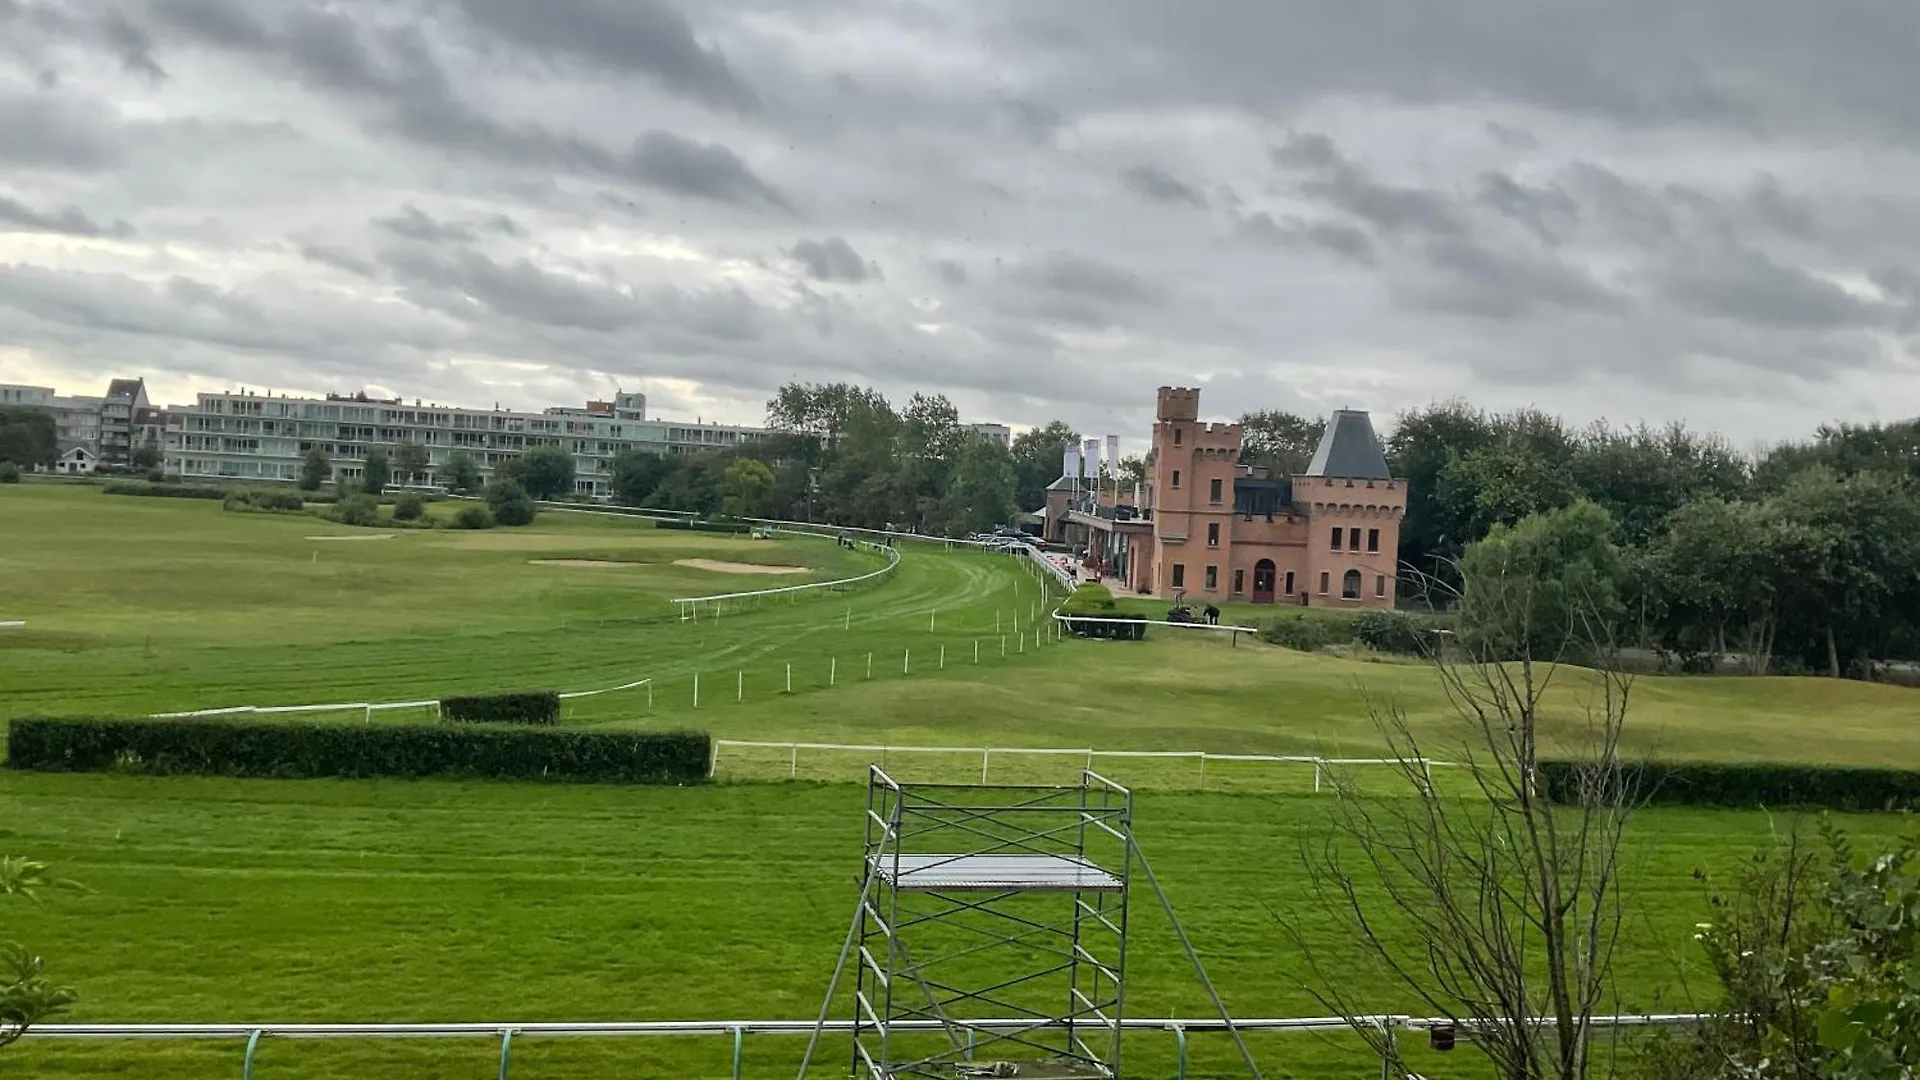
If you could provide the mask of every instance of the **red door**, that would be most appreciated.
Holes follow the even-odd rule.
[[[1275,599],[1276,566],[1271,560],[1261,559],[1254,565],[1251,599],[1254,604],[1272,604]]]

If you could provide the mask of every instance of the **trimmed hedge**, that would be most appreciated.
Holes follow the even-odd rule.
[[[705,733],[596,732],[523,727],[198,719],[61,718],[15,718],[8,730],[8,767],[50,772],[115,771],[157,775],[212,775],[279,778],[452,777],[648,784],[701,782],[706,778],[711,742]]]
[[[1920,810],[1920,772],[1889,769],[1787,764],[1657,763],[1636,768],[1634,782],[1640,796],[1652,804],[1742,808],[1773,807],[1813,807],[1855,811]],[[1543,761],[1539,767],[1549,796],[1557,801],[1573,802],[1576,765],[1562,761]]]
[[[683,530],[730,534],[744,534],[751,531],[755,526],[747,523],[672,519],[655,519],[656,528],[671,530]]]
[[[103,485],[102,490],[104,494],[218,500],[224,501],[228,492],[226,488],[192,484],[136,482],[118,481]]]
[[[439,700],[443,716],[448,721],[484,723],[557,724],[562,702],[556,691],[527,691],[450,697]]]

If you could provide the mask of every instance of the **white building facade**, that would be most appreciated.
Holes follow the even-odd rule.
[[[194,407],[168,409],[164,468],[187,479],[298,480],[304,456],[316,445],[330,457],[336,477],[360,478],[368,450],[377,447],[391,452],[403,442],[424,445],[436,478],[455,453],[466,452],[489,480],[497,467],[541,445],[562,446],[575,458],[575,494],[605,499],[611,495],[613,458],[628,449],[657,454],[732,449],[757,443],[769,434],[759,427],[646,420],[644,395],[622,392],[611,402],[588,402],[584,408],[550,408],[540,413],[474,409],[337,395],[319,399],[239,393],[200,393]]]

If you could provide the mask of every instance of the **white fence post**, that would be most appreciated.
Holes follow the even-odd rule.
[[[939,649],[939,657],[938,666],[940,670],[944,670],[944,665],[945,647],[943,643]]]
[[[981,784],[985,785],[988,781],[989,758],[991,752],[991,748],[982,748]]]
[[[973,662],[977,665],[979,662],[979,642],[976,638],[973,642]]]
[[[872,679],[872,659],[873,655],[871,651],[867,655],[867,678]]]
[[[831,688],[836,685],[837,677],[837,657],[830,657],[830,673],[829,684]]]
[[[798,747],[795,743],[790,749],[790,779],[797,779],[797,759]]]
[[[910,674],[910,648],[903,650],[903,674]]]
[[[791,666],[791,662],[787,662],[785,666],[785,690],[787,694],[792,694]]]
[[[696,670],[693,677],[693,707],[697,709],[699,705],[699,676]]]
[[[737,702],[743,701],[744,681],[744,675],[743,670],[737,670],[737,689],[736,698]]]
[[[999,640],[1000,642],[1000,653],[1002,658],[1006,658],[1006,640],[1005,636],[1001,636]]]

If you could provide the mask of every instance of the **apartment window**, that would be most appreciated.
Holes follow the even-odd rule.
[[[1331,534],[1331,549],[1334,551],[1341,551],[1343,546],[1344,530],[1340,527],[1332,527]]]
[[[1234,572],[1233,583],[1233,593],[1239,593],[1244,592],[1245,576],[1245,572],[1244,568],[1236,568]]]
[[[1218,586],[1218,579],[1217,566],[1213,565],[1209,565],[1205,567],[1204,575],[1205,589],[1211,591],[1216,590]]]
[[[1356,600],[1360,598],[1361,576],[1359,571],[1350,569],[1343,576],[1342,599],[1352,599]]]
[[[1181,471],[1175,468],[1171,475],[1171,488],[1178,489],[1181,485]]]
[[[1370,553],[1377,553],[1379,550],[1379,530],[1376,528],[1367,530],[1367,543],[1366,550]]]
[[[1182,445],[1182,438],[1183,434],[1182,429],[1175,427],[1173,430],[1173,445],[1178,446]]]
[[[1184,588],[1184,564],[1177,563],[1172,565],[1172,587],[1176,589]]]
[[[1293,571],[1287,571],[1285,575],[1283,595],[1291,596],[1294,594],[1295,576]]]
[[[1357,527],[1351,529],[1349,535],[1349,549],[1356,552],[1360,550],[1361,546],[1361,530]]]
[[[1330,573],[1326,571],[1322,571],[1319,578],[1319,591],[1323,596],[1329,592],[1330,584]]]
[[[1217,522],[1210,522],[1207,526],[1207,543],[1209,547],[1216,548],[1219,546],[1220,533],[1220,524]]]
[[[1386,594],[1386,579],[1384,575],[1376,575],[1375,590],[1375,596],[1378,598],[1384,598]]]
[[[1215,478],[1210,480],[1210,486],[1209,497],[1211,503],[1218,504],[1222,502],[1223,498],[1223,479]]]

